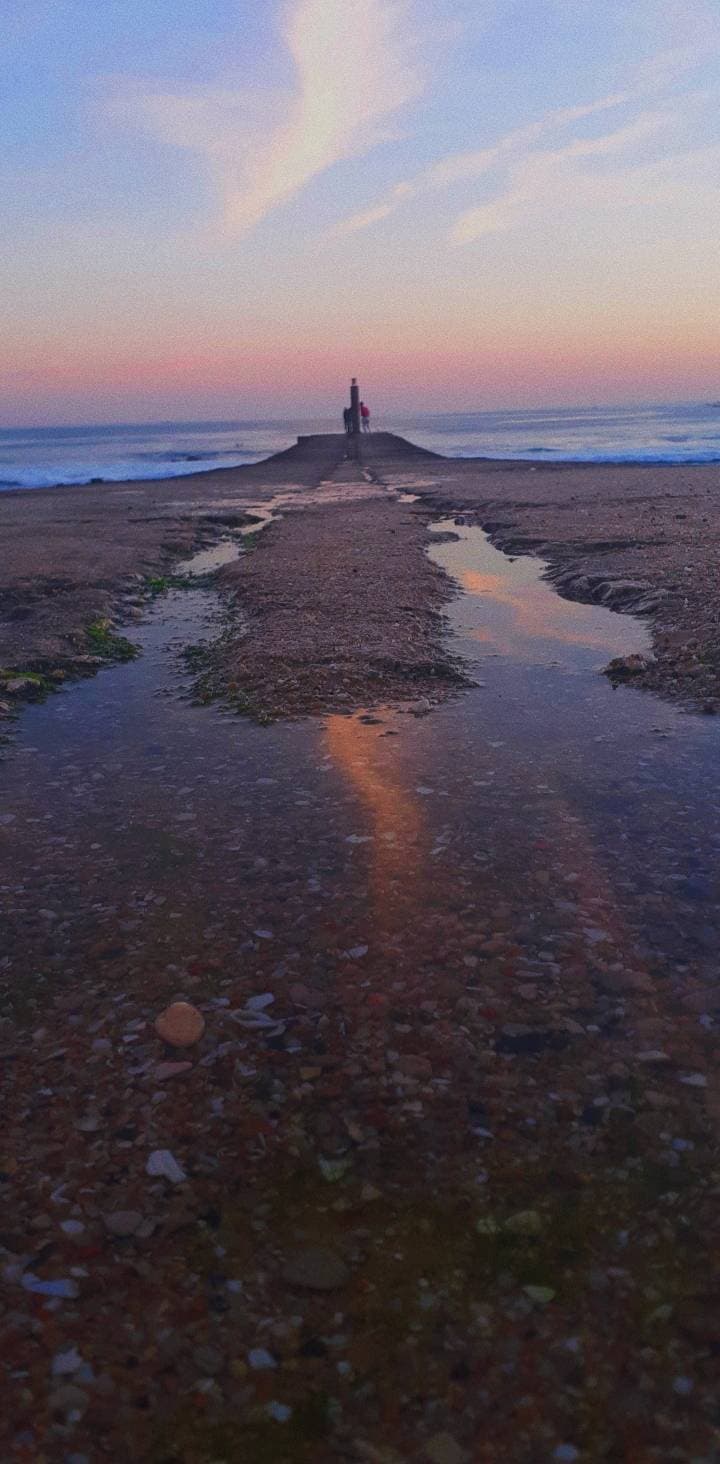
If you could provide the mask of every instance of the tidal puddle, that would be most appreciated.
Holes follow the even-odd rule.
[[[452,609],[453,630],[463,642],[462,653],[475,660],[479,652],[509,658],[528,666],[555,664],[567,670],[584,670],[603,666],[612,657],[650,650],[650,640],[642,621],[610,611],[601,606],[568,601],[560,597],[543,577],[543,564],[528,556],[510,558],[496,549],[482,529],[447,520],[434,525],[436,534],[452,534],[453,540],[431,548],[430,556],[453,576],[466,593]]]

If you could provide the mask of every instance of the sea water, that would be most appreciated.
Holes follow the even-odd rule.
[[[720,462],[720,402],[622,407],[557,408],[415,415],[372,411],[375,428],[393,431],[443,456],[552,461],[705,463]],[[197,421],[83,426],[8,428],[0,430],[0,489],[166,478],[257,462],[292,445],[300,434],[339,431],[342,422],[331,418],[275,420]]]

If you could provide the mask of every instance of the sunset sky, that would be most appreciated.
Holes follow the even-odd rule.
[[[3,0],[0,15],[3,350],[0,354],[0,424],[333,414],[352,372],[380,412],[688,399],[720,395],[720,4],[712,0],[388,0],[101,0]]]

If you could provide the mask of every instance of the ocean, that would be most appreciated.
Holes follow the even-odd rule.
[[[720,463],[720,402],[618,407],[531,409],[409,416],[372,414],[374,427],[396,432],[442,455],[551,462]],[[337,419],[288,419],[272,421],[212,421],[0,429],[0,490],[175,477],[211,469],[254,463],[293,444],[299,434],[340,430]]]

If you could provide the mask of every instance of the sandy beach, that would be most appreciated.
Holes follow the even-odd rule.
[[[489,461],[440,459],[387,434],[377,434],[362,444],[362,463],[346,464],[344,437],[312,438],[262,464],[161,482],[1,493],[0,528],[7,551],[0,569],[0,656],[7,707],[39,691],[26,672],[50,689],[55,679],[88,672],[114,653],[97,630],[140,614],[148,582],[169,573],[178,558],[280,498],[284,518],[269,530],[262,557],[226,573],[225,584],[240,618],[213,659],[206,685],[221,695],[231,683],[264,712],[344,709],[409,693],[425,695],[458,673],[447,663],[438,611],[451,590],[427,561],[425,526],[440,513],[471,515],[507,553],[542,556],[559,594],[646,616],[652,631],[653,656],[618,673],[698,710],[714,711],[720,698],[716,515],[720,476],[717,467],[564,466],[557,468]],[[418,499],[398,515],[390,498],[403,491]]]

